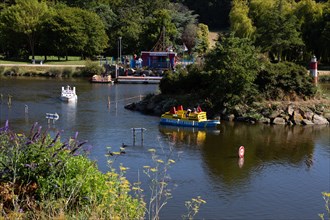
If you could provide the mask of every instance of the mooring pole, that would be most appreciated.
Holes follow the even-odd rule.
[[[135,136],[136,138],[135,133],[135,128],[133,128],[133,146],[135,146]]]
[[[12,101],[11,100],[12,97],[9,93],[8,96],[8,106],[10,109]]]
[[[28,105],[25,105],[25,114],[28,114]]]

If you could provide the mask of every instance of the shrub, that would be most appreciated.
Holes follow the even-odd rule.
[[[305,68],[296,64],[287,62],[281,62],[283,63],[270,64],[272,63],[267,64],[266,68],[259,73],[255,82],[261,95],[263,93],[264,98],[276,100],[285,98],[286,96],[290,98],[299,97],[299,98],[312,97],[314,96],[317,90],[315,85],[313,85],[311,76],[307,72]]]
[[[62,73],[63,77],[68,77],[68,78],[72,77],[73,73],[73,69],[71,68],[64,68]]]
[[[5,71],[5,67],[4,66],[0,66],[0,76],[2,76],[3,75]]]
[[[79,212],[79,218],[85,219],[90,217],[106,219],[135,219],[142,218],[144,214],[144,202],[139,198],[134,198],[129,195],[130,187],[129,183],[121,173],[110,172],[106,174],[101,173],[97,168],[95,162],[89,160],[86,156],[86,149],[82,146],[86,143],[77,140],[78,133],[67,142],[63,143],[60,140],[60,132],[53,138],[46,132],[41,132],[41,127],[37,128],[37,122],[32,128],[29,135],[17,134],[10,130],[7,121],[5,127],[0,128],[0,206],[1,216],[7,217],[16,213],[27,218],[40,218],[40,216],[46,216],[52,218],[62,215],[72,218],[76,217]]]
[[[56,77],[62,77],[63,72],[62,68],[58,68],[54,67],[55,68],[51,68],[48,73],[49,76]]]
[[[88,77],[92,77],[94,75],[99,75],[104,72],[103,66],[102,68],[98,63],[90,61],[89,59],[88,62],[87,60],[84,68],[83,68],[81,73],[82,75],[83,76]]]

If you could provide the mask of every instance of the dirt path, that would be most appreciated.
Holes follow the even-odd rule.
[[[46,67],[44,68],[49,67],[83,67],[86,65],[80,65],[64,64],[65,65],[57,64],[0,64],[0,66],[11,67],[17,66],[24,67]]]

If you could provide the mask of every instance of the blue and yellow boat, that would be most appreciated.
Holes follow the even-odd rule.
[[[184,111],[182,106],[178,106],[177,109],[174,107],[171,108],[169,112],[165,112],[165,113],[161,115],[160,124],[169,125],[180,126],[189,127],[210,128],[218,128],[220,125],[220,120],[211,120],[207,119],[207,117],[206,112],[202,111],[200,107],[197,108],[192,111],[189,109],[185,110]]]

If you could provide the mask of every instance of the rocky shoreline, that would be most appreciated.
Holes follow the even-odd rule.
[[[271,101],[260,103],[254,103],[250,106],[241,105],[235,106],[232,110],[223,109],[216,111],[211,109],[210,112],[215,112],[211,115],[207,116],[211,118],[220,118],[221,120],[254,123],[276,124],[287,125],[329,125],[330,121],[330,100],[326,99],[319,100],[297,101]],[[150,95],[138,103],[132,103],[125,106],[126,109],[137,111],[147,114],[160,116],[163,112],[168,111],[171,106],[176,106],[178,102],[172,98],[165,98],[160,95]]]

